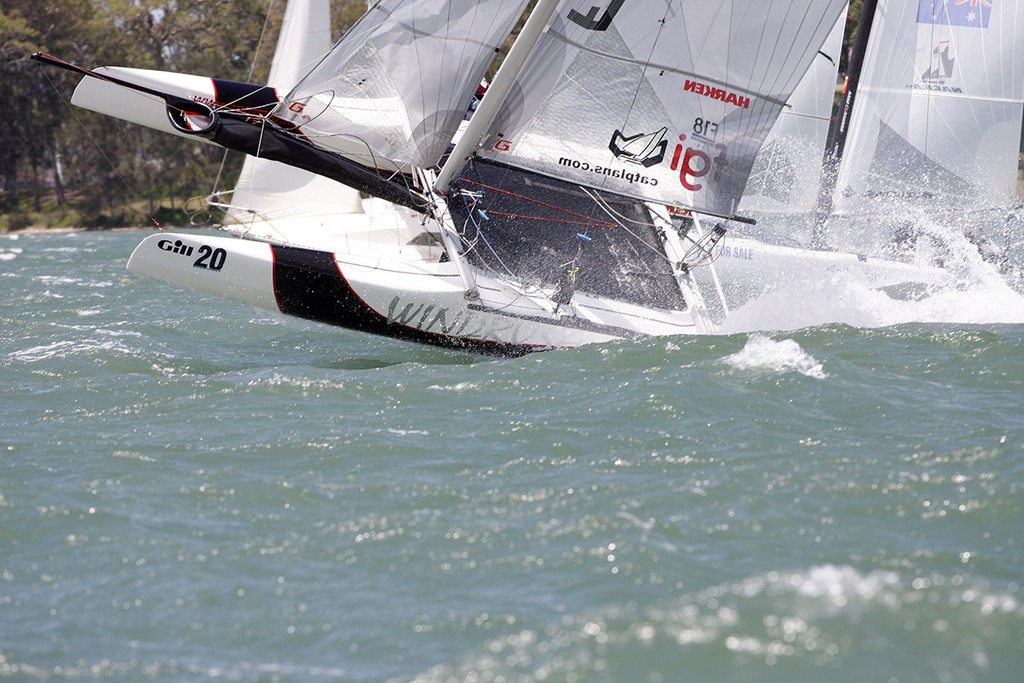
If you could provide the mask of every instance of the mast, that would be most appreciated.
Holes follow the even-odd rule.
[[[832,132],[831,139],[826,147],[823,163],[824,168],[819,195],[817,218],[812,241],[820,247],[832,206],[832,199],[838,178],[839,166],[843,154],[856,95],[862,71],[878,0],[864,0],[858,20],[857,29],[857,38],[853,47],[847,73],[842,100],[837,120]]]
[[[507,97],[515,80],[533,49],[539,41],[560,0],[540,0],[527,19],[524,26],[498,71],[461,137],[438,174],[434,187],[435,191],[442,194],[446,192],[453,177],[469,160],[487,133],[502,104]]]

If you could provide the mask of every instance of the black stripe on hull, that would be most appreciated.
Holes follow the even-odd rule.
[[[296,247],[272,244],[274,259],[274,291],[279,309],[283,314],[354,330],[449,348],[488,354],[514,357],[545,348],[522,344],[511,344],[455,337],[427,332],[396,323],[389,323],[386,317],[368,306],[352,289],[342,275],[332,253]]]

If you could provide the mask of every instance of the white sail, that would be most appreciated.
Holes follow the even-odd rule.
[[[503,106],[479,154],[484,158],[635,198],[667,204],[682,205],[719,214],[732,214],[744,189],[752,163],[780,111],[813,60],[846,4],[845,0],[789,0],[784,3],[755,0],[725,0],[711,4],[696,0],[613,0],[594,7],[594,0],[567,0],[562,3]]]
[[[804,214],[815,210],[818,202],[822,171],[822,163],[834,102],[838,69],[846,20],[844,11],[777,120],[754,163],[740,207],[741,212]]]
[[[981,201],[988,205],[1010,202],[1015,194],[1024,84],[1024,4],[1013,0],[879,0],[835,190],[834,211],[840,215],[862,212],[865,201],[878,196],[958,203]]]
[[[323,176],[267,159],[246,156],[227,214],[229,220],[247,226],[254,220],[281,219],[294,215],[311,216],[327,216],[338,213],[352,213],[361,211],[361,200],[358,191]],[[269,83],[283,96],[331,49],[329,0],[290,0],[287,5],[269,75]]]
[[[474,93],[496,53],[525,9],[526,0],[383,0],[375,4],[330,53],[288,96],[274,115],[295,125],[315,144],[355,158],[368,167],[389,168],[406,163],[425,168],[437,164],[465,116]]]
[[[286,8],[272,61],[268,82],[283,95],[295,86],[331,48],[330,9],[330,0],[289,0]]]

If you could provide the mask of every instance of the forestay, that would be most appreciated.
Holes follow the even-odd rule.
[[[1024,84],[1024,5],[1014,0],[963,0],[955,3],[938,0],[879,0],[837,183],[833,209],[840,215],[861,212],[866,198],[892,196],[915,200],[940,197],[962,204],[966,198],[993,206],[1009,201],[1015,194]]]
[[[435,165],[450,144],[478,86],[496,53],[525,9],[526,0],[384,0],[375,4],[318,66],[302,80],[276,110],[274,115],[296,125],[314,144],[346,154],[371,167],[415,166],[428,167]]]
[[[732,214],[744,189],[753,161],[772,125],[839,17],[847,0],[723,0],[713,3],[697,0],[613,0],[596,8],[593,0],[565,0],[513,88],[479,154],[485,158],[627,196],[724,215]]]

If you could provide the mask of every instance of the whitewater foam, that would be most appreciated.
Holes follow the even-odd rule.
[[[834,324],[870,329],[913,323],[968,324],[1024,324],[1024,277],[1017,251],[986,259],[978,244],[952,228],[910,211],[902,216],[913,221],[923,235],[917,247],[903,256],[908,260],[907,271],[878,265],[888,262],[869,260],[851,264],[838,253],[833,267],[812,272],[781,258],[757,278],[732,283],[728,304],[732,312],[720,323],[718,332],[726,334],[792,330]]]
[[[796,372],[812,378],[823,379],[827,377],[821,364],[795,341],[791,339],[774,340],[766,336],[754,334],[750,337],[743,349],[723,359],[725,363],[739,370],[767,372],[773,374],[781,374]]]

